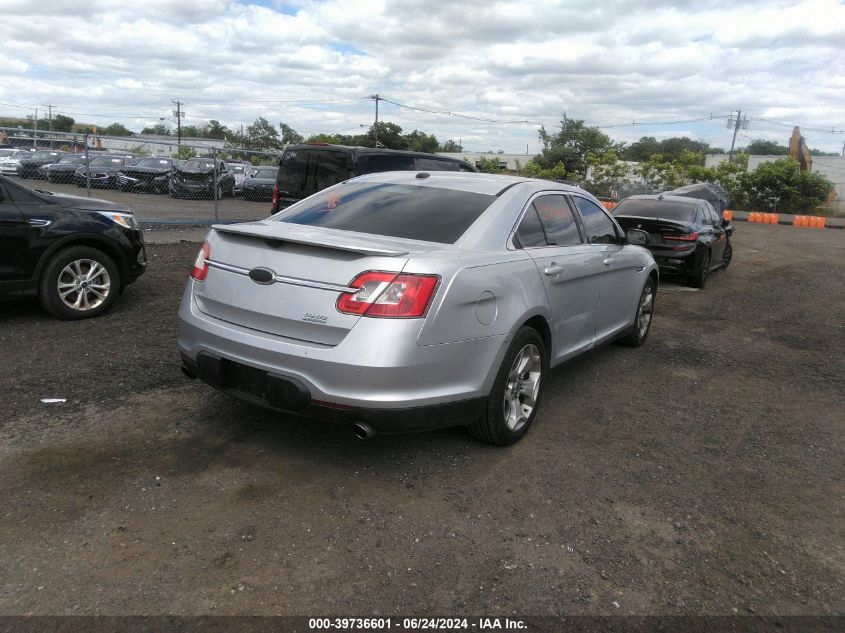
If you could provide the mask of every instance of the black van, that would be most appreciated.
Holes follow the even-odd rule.
[[[453,171],[474,172],[478,171],[466,161],[449,157],[417,152],[313,143],[288,145],[283,152],[277,179],[277,191],[273,198],[273,213],[321,190],[350,178],[369,173],[391,171]]]

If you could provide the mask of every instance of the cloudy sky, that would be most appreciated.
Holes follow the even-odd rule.
[[[749,128],[738,140],[769,139],[786,143],[793,124],[800,124],[810,146],[840,152],[845,138],[845,6],[833,0],[745,2],[741,0],[664,2],[572,0],[457,0],[355,0],[315,2],[300,0],[0,0],[0,116],[23,116],[48,103],[79,121],[103,125],[118,120],[136,131],[172,113],[171,98],[184,101],[188,125],[214,118],[233,128],[251,122],[260,114],[275,124],[283,120],[301,133],[356,133],[373,122],[374,103],[365,97],[377,93],[395,103],[381,102],[379,118],[400,124],[406,132],[417,129],[462,142],[466,150],[536,153],[538,123],[553,129],[563,114],[603,127],[617,140],[686,135],[724,147],[731,145],[725,117],[739,108],[750,115]]]

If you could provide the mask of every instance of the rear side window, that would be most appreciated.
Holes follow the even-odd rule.
[[[334,150],[303,149],[285,151],[282,160],[278,180],[280,190],[290,193],[305,195],[327,188],[349,178],[348,161],[348,153]]]
[[[458,171],[458,164],[452,161],[440,160],[432,158],[415,157],[416,169],[420,171]]]
[[[615,227],[613,223],[605,214],[601,207],[590,201],[579,196],[572,196],[572,199],[579,211],[590,243],[615,243],[618,239]]]
[[[536,198],[532,204],[536,210],[544,227],[548,244],[557,246],[576,245],[581,244],[581,238],[576,220],[571,209],[562,195],[547,195]]]
[[[377,235],[443,243],[455,243],[467,229],[496,199],[493,195],[416,185],[385,183],[353,183],[315,195],[274,216],[273,220],[296,224],[323,227]]]
[[[415,169],[414,157],[406,155],[378,154],[369,154],[360,157],[357,171],[359,175],[361,174],[390,171],[411,171]]]
[[[516,234],[519,244],[523,248],[542,247],[547,245],[546,237],[542,224],[535,208],[531,205],[527,210],[517,230]]]

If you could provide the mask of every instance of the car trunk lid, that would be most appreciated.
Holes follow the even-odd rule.
[[[210,251],[208,276],[204,282],[194,284],[195,299],[200,310],[210,316],[244,327],[317,345],[332,346],[339,344],[361,317],[339,312],[336,308],[337,299],[359,273],[370,270],[401,271],[412,254],[431,250],[431,246],[408,241],[323,228],[268,221],[231,225],[215,225],[208,240]]]
[[[662,219],[632,216],[614,216],[623,229],[640,229],[649,233],[649,245],[678,246],[678,238],[686,237],[692,235],[692,229],[688,223]],[[672,241],[672,237],[677,238]]]

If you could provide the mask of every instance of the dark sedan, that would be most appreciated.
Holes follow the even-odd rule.
[[[140,159],[135,165],[126,167],[118,172],[118,186],[125,191],[136,191],[162,194],[168,192],[171,174],[174,164],[173,160],[169,158],[156,158],[149,157]]]
[[[222,199],[226,195],[235,196],[235,178],[233,173],[223,161],[215,161],[208,158],[193,158],[188,160],[180,167],[174,166],[170,183],[170,193],[172,197],[197,198],[214,196],[218,199]],[[215,168],[217,172],[215,184]]]
[[[116,188],[118,183],[118,173],[125,168],[134,164],[133,159],[122,155],[100,155],[91,159],[88,165],[78,168],[74,176],[74,181],[78,187],[86,187],[90,178],[90,187],[111,188]]]
[[[723,220],[709,202],[693,198],[660,194],[630,196],[617,205],[611,214],[624,229],[641,229],[649,232],[649,242],[647,246],[652,253],[661,271],[681,275],[696,287],[703,288],[711,272],[720,268],[727,268],[732,259],[732,248],[730,240],[734,228],[727,220]]]
[[[76,170],[81,166],[85,165],[85,154],[66,154],[56,162],[45,165],[41,169],[45,178],[50,182],[55,183],[69,183],[73,181]]]
[[[67,153],[60,151],[36,151],[31,153],[28,157],[20,159],[20,168],[17,174],[22,178],[43,178],[44,174],[41,168],[49,164],[56,162]]]
[[[137,279],[146,269],[147,262],[141,229],[131,210],[120,205],[99,199],[64,195],[28,189],[0,175],[0,299],[37,296],[45,309],[62,319],[79,319],[98,316],[106,311],[124,287]]]
[[[278,173],[278,167],[256,167],[251,173],[244,182],[243,189],[243,196],[245,200],[272,201]]]

